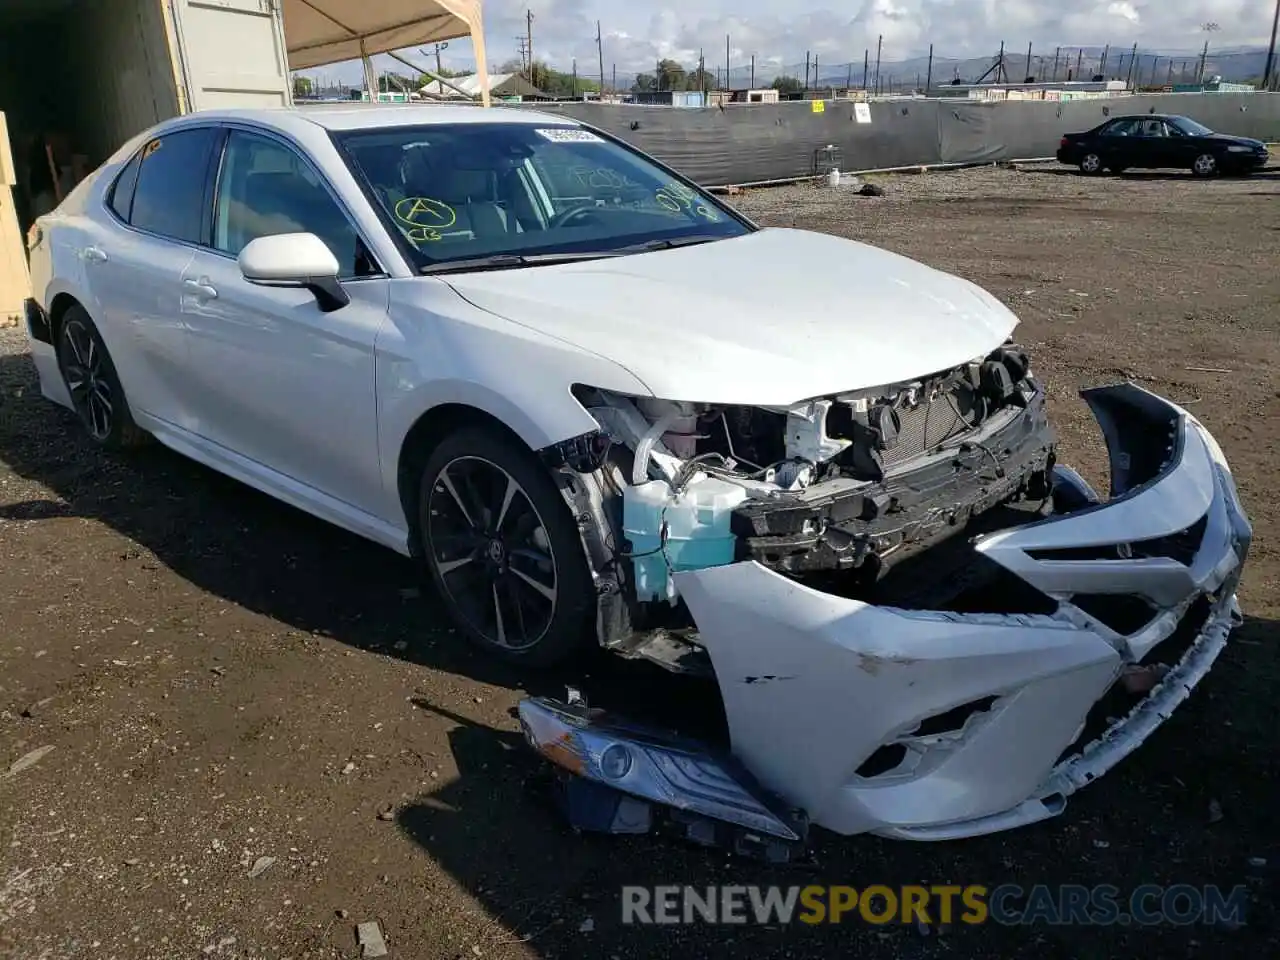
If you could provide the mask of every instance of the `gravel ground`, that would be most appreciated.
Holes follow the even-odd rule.
[[[547,676],[519,676],[460,645],[412,565],[161,450],[114,458],[91,451],[69,416],[43,402],[19,332],[0,330],[0,624],[0,956],[17,958],[358,957],[355,923],[378,920],[393,958],[782,956],[947,957],[1278,956],[1275,913],[1276,699],[1280,606],[1280,511],[1274,498],[1280,446],[1280,173],[1206,183],[1158,175],[1087,180],[1049,167],[882,178],[883,199],[806,186],[746,192],[733,200],[763,223],[809,227],[876,243],[974,279],[1005,299],[1025,319],[1021,335],[1047,382],[1067,459],[1105,481],[1101,439],[1075,393],[1082,387],[1130,377],[1193,407],[1231,457],[1258,536],[1240,597],[1250,618],[1211,677],[1140,753],[1074,799],[1061,818],[1008,835],[928,846],[817,835],[814,866],[775,869],[649,839],[578,838],[564,828],[531,784],[541,768],[521,747],[509,711],[525,691],[554,692],[575,681],[598,702],[705,703],[704,689],[600,658]],[[1243,929],[955,928],[948,932],[849,925],[816,929],[636,929],[620,924],[620,884],[789,883],[1063,883],[1248,885],[1253,900]],[[37,763],[6,778],[8,764],[46,746]]]

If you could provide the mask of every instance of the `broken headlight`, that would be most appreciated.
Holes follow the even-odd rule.
[[[612,724],[580,705],[568,704],[545,698],[532,698],[520,702],[518,713],[525,738],[538,753],[559,767],[575,775],[656,804],[718,820],[787,841],[800,841],[802,835],[764,800],[748,775],[728,757],[718,757],[706,750],[647,729]]]

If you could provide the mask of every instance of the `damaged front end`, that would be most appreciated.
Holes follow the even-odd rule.
[[[1023,352],[1008,344],[989,356],[921,381],[815,400],[787,410],[729,409],[625,398],[585,389],[578,396],[601,424],[601,433],[547,452],[580,523],[598,587],[599,633],[604,646],[675,670],[713,674],[723,699],[733,757],[752,781],[733,780],[765,810],[795,809],[798,817],[846,835],[867,832],[907,839],[948,839],[1006,830],[1060,813],[1068,796],[1134,751],[1208,671],[1240,617],[1234,594],[1252,535],[1221,449],[1188,412],[1132,384],[1085,392],[1104,431],[1111,459],[1112,495],[1106,502],[1075,473],[1057,464],[1042,393]],[[603,776],[601,765],[546,751],[548,715],[575,739],[648,750],[616,725],[600,733],[585,711],[570,725],[551,701],[528,701],[520,707],[531,743],[574,775],[679,811],[691,806],[701,787],[667,780],[659,797]],[[1166,669],[1124,702],[1134,672],[1157,664]]]

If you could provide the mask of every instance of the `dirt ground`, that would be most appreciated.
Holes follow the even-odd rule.
[[[1087,179],[1051,168],[1029,171],[988,170],[883,179],[884,199],[807,186],[750,192],[733,200],[763,223],[814,228],[879,244],[983,283],[1023,317],[1021,336],[1048,385],[1067,460],[1106,481],[1101,440],[1076,391],[1130,377],[1187,405],[1222,441],[1257,529],[1240,600],[1250,618],[1208,680],[1139,754],[1073,799],[1062,817],[1012,834],[932,846],[817,834],[814,866],[769,867],[649,838],[574,837],[532,786],[541,767],[521,744],[510,710],[526,691],[558,693],[571,681],[596,699],[698,704],[704,689],[599,658],[549,676],[520,676],[469,651],[450,631],[413,565],[162,450],[115,458],[93,452],[68,414],[42,402],[20,332],[0,331],[0,956],[11,958],[356,957],[355,923],[379,920],[393,958],[790,956],[1098,958],[1280,956],[1276,915],[1277,703],[1280,655],[1280,172],[1208,183],[1158,175]],[[620,923],[620,885],[674,883],[1005,884],[1247,884],[1253,896],[1242,928],[1012,928],[633,928]],[[42,746],[53,750],[7,779],[8,764]]]

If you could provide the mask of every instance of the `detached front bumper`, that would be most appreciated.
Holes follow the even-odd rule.
[[[939,840],[993,833],[1060,814],[1069,795],[1101,775],[1142,744],[1207,673],[1240,619],[1235,592],[1252,534],[1220,447],[1190,413],[1136,386],[1126,385],[1086,393],[1106,435],[1112,462],[1113,498],[1104,504],[1071,470],[1057,472],[1055,497],[1066,514],[978,539],[973,548],[1058,603],[1053,615],[966,614],[888,609],[821,593],[751,562],[674,575],[714,667],[724,702],[734,756],[767,791],[805,813],[810,821],[842,834],[872,833],[904,839]],[[1169,662],[1170,670],[1146,697],[1090,744],[1080,742],[1092,709],[1134,666]]]

